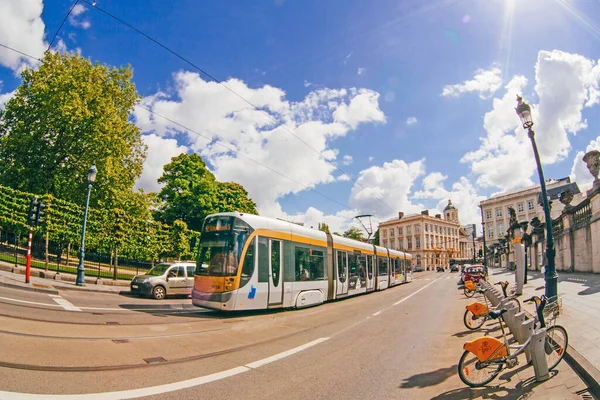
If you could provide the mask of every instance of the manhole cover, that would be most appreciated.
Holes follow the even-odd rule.
[[[143,360],[149,364],[152,364],[164,362],[167,360],[161,357],[155,357],[153,358],[148,358]]]
[[[116,339],[111,341],[113,341],[113,342],[118,344],[129,343],[129,340],[127,339]]]

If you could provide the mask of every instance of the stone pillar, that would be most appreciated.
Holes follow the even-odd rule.
[[[600,152],[596,150],[592,150],[584,155],[583,160],[586,164],[590,173],[591,173],[594,178],[593,187],[586,193],[590,201],[591,210],[590,229],[591,233],[592,259],[592,272],[596,273],[600,273],[600,180],[598,177],[600,166]]]

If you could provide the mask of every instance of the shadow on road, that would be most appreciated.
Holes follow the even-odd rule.
[[[419,374],[417,374],[405,379],[399,387],[402,388],[421,388],[438,385],[448,379],[452,375],[456,374],[457,365],[454,366],[443,368],[430,372]]]

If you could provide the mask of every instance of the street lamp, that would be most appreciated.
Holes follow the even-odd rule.
[[[531,112],[531,108],[527,103],[523,101],[522,97],[517,95],[517,99],[518,103],[515,109],[522,122],[523,128],[528,130],[528,136],[531,141],[536,162],[541,187],[547,237],[546,255],[547,259],[547,265],[545,271],[545,280],[546,282],[545,293],[547,297],[551,298],[557,295],[557,280],[558,276],[555,269],[555,253],[553,240],[552,223],[548,199],[543,171],[535,139],[535,134],[532,129],[533,123]]]
[[[77,272],[76,285],[79,286],[85,286],[85,271],[84,266],[85,246],[85,235],[89,202],[90,194],[92,186],[96,178],[97,172],[95,163],[89,168],[87,177],[88,183],[88,188],[85,207],[83,223],[79,256],[79,263]]]

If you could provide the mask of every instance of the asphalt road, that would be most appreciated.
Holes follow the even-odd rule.
[[[0,398],[43,398],[38,394],[87,394],[81,398],[94,398],[88,394],[97,393],[97,398],[238,399],[321,399],[397,399],[444,398],[451,392],[456,399],[469,393],[456,375],[456,366],[467,334],[461,320],[466,300],[457,286],[458,274],[425,272],[417,274],[414,282],[378,292],[302,310],[227,315],[189,307],[189,299],[179,299],[157,302],[114,295],[69,293],[60,296],[80,311],[64,309],[65,303],[45,294],[1,289],[0,307]],[[512,377],[509,373],[499,378],[499,383]],[[19,397],[14,393],[29,393],[35,395]],[[96,308],[112,309],[99,312]]]

